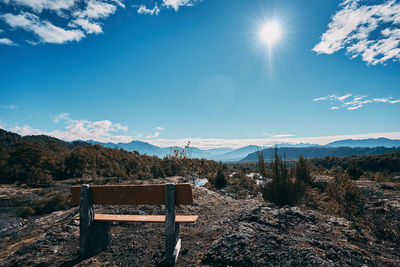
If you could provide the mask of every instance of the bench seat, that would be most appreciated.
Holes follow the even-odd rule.
[[[165,223],[165,215],[127,215],[107,214],[95,214],[94,216],[94,220],[96,221],[113,222],[132,222],[153,223]],[[192,216],[176,215],[175,218],[175,222],[178,223],[194,223],[198,220],[198,216]],[[73,218],[79,220],[79,216]]]

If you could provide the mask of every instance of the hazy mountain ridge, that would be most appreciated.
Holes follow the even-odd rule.
[[[301,154],[307,158],[316,157],[335,156],[372,155],[398,151],[398,149],[377,149],[377,147],[392,148],[396,147],[400,149],[400,140],[394,140],[386,138],[371,139],[358,140],[348,139],[331,142],[324,146],[306,143],[294,144],[282,143],[276,145],[288,160],[297,159]],[[29,136],[21,136],[17,134],[0,129],[0,146],[6,146],[26,140],[35,141],[44,144],[54,144],[61,147],[70,148],[77,146],[83,146],[88,143],[101,145],[105,147],[123,149],[131,152],[136,151],[141,154],[163,158],[174,153],[174,149],[181,150],[185,148],[175,146],[163,148],[146,142],[136,140],[129,143],[104,143],[91,140],[85,141],[79,140],[71,142],[67,142],[51,137],[43,135]],[[273,147],[260,147],[253,145],[249,145],[237,149],[229,148],[200,149],[195,147],[191,147],[186,150],[191,158],[203,158],[211,160],[227,162],[240,161],[257,161],[255,152],[259,149],[265,150],[265,154],[266,160],[270,160],[270,155],[272,155]]]
[[[400,147],[371,147],[373,148],[367,147],[316,147],[294,148],[284,147],[279,149],[278,154],[283,158],[287,160],[297,160],[301,155],[308,159],[313,158],[322,158],[330,156],[338,157],[353,156],[376,155],[394,152],[400,151]],[[267,148],[262,150],[263,156],[266,161],[272,161],[274,153],[274,148]],[[257,153],[251,153],[241,160],[241,162],[253,162],[258,160]]]
[[[400,140],[394,140],[386,138],[374,138],[358,140],[348,139],[335,141],[330,143],[325,146],[327,147],[381,147],[379,146],[388,147],[400,147]]]
[[[370,152],[344,149],[332,149],[335,148],[345,147],[352,148],[364,148],[385,147],[389,148],[394,147],[400,147],[400,140],[394,140],[386,138],[377,138],[375,139],[368,139],[356,140],[350,139],[335,141],[323,146],[322,145],[306,143],[293,144],[283,143],[275,145],[282,151],[286,151],[289,148],[294,148],[298,152],[289,152],[299,155],[289,159],[296,159],[301,155],[307,154],[310,157],[321,157],[338,155],[339,156],[364,155],[373,155],[377,153],[379,154],[376,149],[371,149]],[[203,158],[211,160],[226,162],[256,160],[253,154],[259,149],[269,149],[272,151],[273,147],[261,147],[253,145],[249,145],[237,149],[229,148],[223,148],[207,149],[203,150],[195,147],[191,147],[187,150],[192,158]],[[163,157],[173,154],[174,149],[182,150],[182,147],[171,147],[163,148],[140,141],[133,141],[129,143],[120,143],[116,144],[112,143],[103,143],[92,141],[87,142],[100,144],[107,147],[120,148],[130,151],[136,151],[141,154],[152,155]],[[384,153],[393,152],[398,150],[384,150]],[[331,149],[318,149],[316,148],[333,148]]]

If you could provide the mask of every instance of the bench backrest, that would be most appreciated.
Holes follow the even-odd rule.
[[[93,204],[108,205],[165,205],[166,200],[165,189],[165,184],[152,184],[150,185],[91,185],[90,188]],[[176,192],[176,205],[189,205],[193,203],[193,198],[191,185],[188,183],[183,183],[181,184],[175,184]],[[71,186],[72,201],[74,205],[79,205],[80,199],[80,186]]]

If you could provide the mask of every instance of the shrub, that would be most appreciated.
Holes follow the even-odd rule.
[[[357,164],[353,161],[352,161],[346,171],[347,174],[354,180],[356,180],[360,178],[363,173],[362,169],[356,165]]]
[[[272,167],[272,181],[269,183],[264,183],[260,188],[262,195],[264,200],[272,202],[278,205],[293,205],[297,203],[304,195],[305,191],[305,186],[303,182],[299,181],[294,181],[291,176],[285,160],[283,160],[279,157],[277,148],[275,148],[274,159],[271,165]]]
[[[226,187],[227,182],[225,176],[225,174],[221,165],[218,169],[217,174],[215,180],[215,186],[218,190],[219,189]]]
[[[30,207],[24,206],[19,208],[15,211],[15,215],[18,217],[25,218],[32,216],[35,214],[35,210],[34,209]]]
[[[39,200],[35,200],[32,204],[33,209],[35,210],[35,214],[44,214],[54,212],[52,211],[64,210],[68,209],[72,207],[72,203],[71,199],[70,194],[63,192],[58,191],[58,192],[48,194],[47,196]]]
[[[238,197],[239,198],[244,198],[253,197],[257,196],[258,192],[256,183],[254,182],[252,178],[249,177],[244,173],[240,171],[236,173],[229,179],[229,181],[227,191],[228,192]]]
[[[295,170],[295,176],[297,181],[301,181],[302,182],[306,185],[310,185],[312,181],[312,177],[310,173],[310,168],[307,162],[302,155],[301,155],[297,162],[296,161]]]
[[[328,183],[326,190],[328,196],[334,203],[333,210],[335,213],[345,217],[348,219],[354,219],[364,213],[365,205],[365,201],[363,196],[360,190],[356,184],[348,176],[342,175],[336,175],[332,181]]]

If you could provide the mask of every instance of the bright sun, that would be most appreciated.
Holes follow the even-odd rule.
[[[260,31],[260,36],[262,41],[269,45],[273,44],[275,42],[279,39],[281,32],[280,26],[275,22],[266,22],[268,23],[264,24]]]

